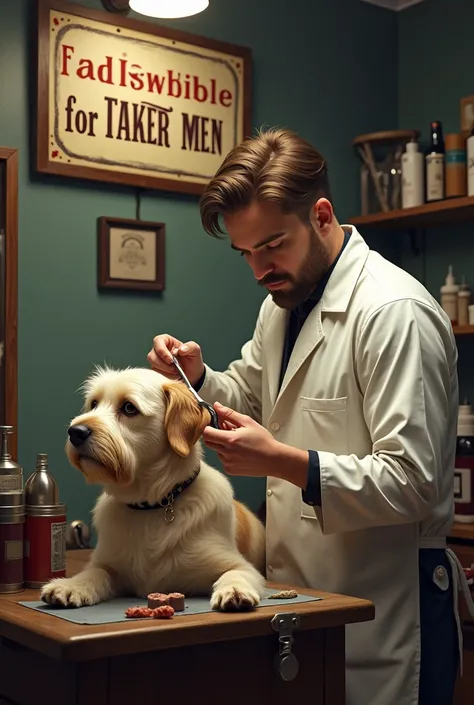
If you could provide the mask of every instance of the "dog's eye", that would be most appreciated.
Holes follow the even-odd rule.
[[[121,409],[122,412],[127,416],[133,416],[139,413],[138,409],[130,402],[126,401],[123,405]]]
[[[95,400],[92,401],[90,406],[91,410],[95,409],[98,405],[98,402]]]

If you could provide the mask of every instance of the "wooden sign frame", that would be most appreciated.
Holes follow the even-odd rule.
[[[4,424],[13,426],[13,433],[8,440],[10,452],[14,460],[18,461],[18,304],[18,190],[19,156],[18,150],[12,148],[0,147],[0,162],[4,163],[5,173],[4,193],[0,195],[0,201],[4,199],[3,205],[5,209],[3,221],[4,231],[4,282],[5,288],[1,293],[4,298],[2,304],[4,308],[3,312],[5,335],[3,356],[4,358],[3,369],[0,374],[4,374],[4,399],[0,399],[0,404],[4,405],[0,421]]]
[[[200,194],[230,149],[251,133],[251,79],[252,56],[249,48],[202,37],[155,24],[85,7],[62,0],[38,0],[37,152],[36,167],[39,172],[75,178],[122,184],[143,188],[194,194]],[[132,138],[122,137],[124,125],[120,112],[118,131],[105,135],[113,111],[114,119],[125,102],[137,93],[132,85],[118,84],[122,63],[120,57],[130,54],[131,66],[134,50],[136,55],[147,58],[150,52],[156,51],[149,63],[141,65],[144,88],[136,104],[150,106],[146,110],[153,111],[160,130],[162,117],[165,130],[172,118],[177,121],[169,129],[174,140],[164,131],[164,143],[150,141],[152,133],[145,139],[142,124],[135,128]],[[100,34],[121,53],[105,59],[116,62],[102,69],[100,82],[97,66],[89,59],[83,59],[71,49],[65,49],[64,37],[75,37],[94,53],[100,45],[93,32]],[[84,110],[80,109],[81,100],[73,101],[68,93],[79,85]],[[85,67],[80,61],[90,61],[91,75],[84,76]],[[195,65],[202,66],[203,78],[192,74]],[[184,98],[188,98],[189,115],[182,110]],[[156,60],[164,55],[169,64],[160,66]],[[167,81],[167,94],[161,92],[162,79]],[[182,75],[178,96],[178,84],[171,81]],[[214,70],[221,80],[209,78]],[[97,141],[82,139],[89,136],[97,137]],[[94,79],[82,83],[77,78]],[[71,135],[75,128],[74,149]],[[182,65],[187,73],[177,71]],[[109,91],[109,98],[99,91]],[[153,160],[161,160],[156,168]]]

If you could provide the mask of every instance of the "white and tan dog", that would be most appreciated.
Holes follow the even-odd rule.
[[[170,381],[154,371],[134,368],[118,371],[100,368],[85,382],[85,404],[82,414],[74,418],[69,428],[66,452],[72,465],[82,472],[87,482],[103,485],[103,490],[93,512],[98,541],[89,563],[82,572],[72,578],[54,579],[42,588],[41,598],[48,603],[74,607],[99,603],[121,595],[145,596],[152,592],[181,592],[188,596],[195,594],[209,595],[212,609],[228,610],[247,609],[258,604],[264,587],[265,542],[263,525],[246,507],[234,500],[232,486],[226,477],[203,461],[200,437],[210,418],[209,412],[200,408],[183,383]]]

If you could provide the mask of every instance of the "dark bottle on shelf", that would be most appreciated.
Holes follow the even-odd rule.
[[[426,198],[427,202],[442,200],[445,196],[445,145],[442,124],[440,121],[432,121],[430,125],[430,144],[426,152],[425,158],[426,168]]]

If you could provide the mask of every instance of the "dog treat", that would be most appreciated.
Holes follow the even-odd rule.
[[[150,593],[147,597],[149,608],[154,609],[162,606],[169,605],[173,607],[174,611],[185,611],[185,596],[181,593],[175,592],[170,594],[158,593]]]
[[[167,595],[170,607],[173,607],[175,612],[180,612],[185,610],[185,598],[184,594],[177,592]]]
[[[135,607],[131,607],[126,610],[125,614],[127,618],[148,618],[153,616],[153,610],[148,607],[143,607],[137,606]]]
[[[298,594],[295,590],[282,590],[282,591],[274,593],[275,594],[270,595],[268,599],[287,599],[296,598]]]
[[[168,619],[174,616],[175,609],[170,605],[163,605],[152,610],[152,617],[156,619]]]
[[[164,604],[153,609],[149,607],[142,606],[131,607],[126,610],[125,614],[127,618],[147,618],[164,619],[171,618],[174,614],[175,610],[170,604]]]
[[[156,592],[157,593],[151,593],[147,596],[148,604],[148,608],[154,609],[161,606],[170,604],[169,599],[169,594],[160,593]]]

